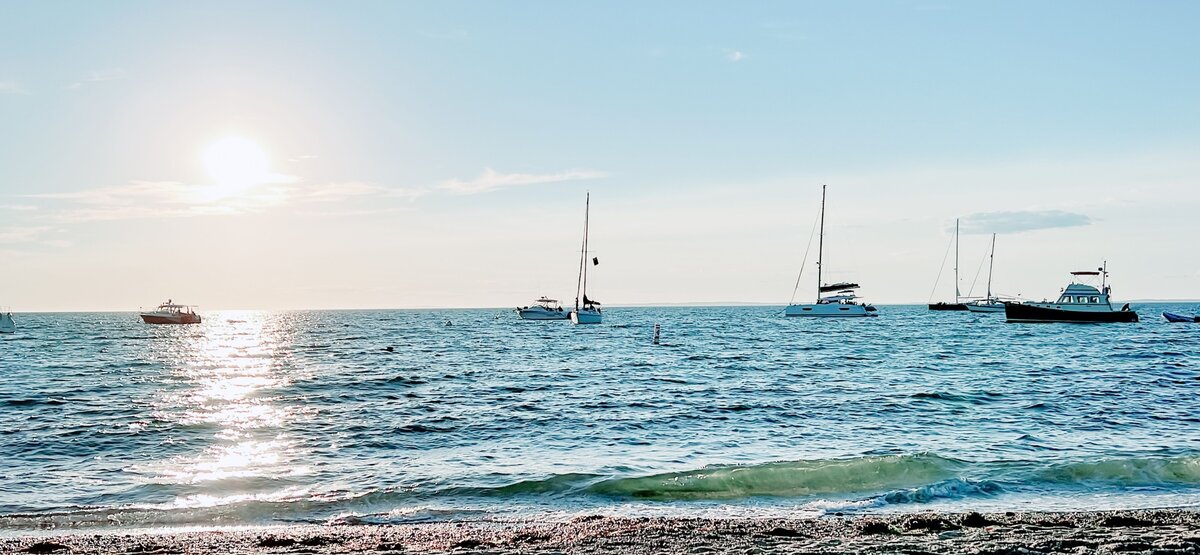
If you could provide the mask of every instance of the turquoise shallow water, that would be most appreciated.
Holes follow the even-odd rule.
[[[599,327],[576,327],[567,322],[522,322],[505,310],[207,312],[204,325],[177,327],[143,325],[133,313],[17,315],[20,333],[0,340],[0,531],[69,527],[391,522],[453,518],[560,518],[580,513],[756,516],[926,509],[1069,509],[1200,505],[1200,325],[1168,324],[1158,314],[1163,310],[1200,314],[1196,305],[1140,305],[1142,323],[1124,325],[1004,324],[1002,316],[928,312],[922,307],[883,306],[877,319],[828,321],[782,318],[780,307],[612,308]],[[655,322],[663,327],[661,345],[651,343]]]

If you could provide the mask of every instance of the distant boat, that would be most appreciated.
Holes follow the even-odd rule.
[[[1169,322],[1176,323],[1200,323],[1200,316],[1189,316],[1166,312],[1161,313]]]
[[[600,303],[587,297],[588,244],[589,234],[590,192],[588,193],[585,202],[585,224],[581,254],[580,268],[577,280],[577,292],[574,311],[569,315],[574,324],[598,324],[602,322],[602,312]],[[598,258],[592,258],[591,262],[598,266]],[[579,298],[582,294],[582,304]]]
[[[175,304],[171,299],[161,304],[153,311],[140,313],[141,319],[148,324],[197,324],[202,322],[201,317],[195,311],[193,306]]]
[[[13,334],[16,330],[16,326],[11,311],[3,310],[5,311],[0,311],[0,334]]]
[[[826,188],[823,184],[820,217],[820,229],[817,268],[817,279],[818,291],[815,304],[789,304],[785,309],[785,316],[808,317],[873,317],[878,315],[875,307],[858,302],[854,291],[860,287],[857,283],[844,282],[832,284],[822,284],[823,250]]]
[[[987,296],[983,299],[978,299],[966,304],[967,309],[971,312],[984,313],[997,313],[1005,311],[1004,303],[999,299],[992,295],[992,276],[993,272],[996,235],[993,233],[991,249],[989,256],[989,269],[987,291]]]
[[[564,311],[558,300],[553,299],[543,296],[535,301],[533,305],[517,308],[516,311],[520,318],[526,320],[565,320],[570,318],[568,311]]]
[[[954,271],[955,283],[955,299],[953,303],[941,302],[928,304],[928,309],[932,311],[968,311],[967,305],[961,302],[960,296],[959,279],[959,220],[956,218],[956,223],[954,239],[955,255]],[[944,258],[942,267],[944,269]],[[935,291],[937,285],[935,280]],[[939,271],[939,281],[940,279],[940,269]]]
[[[1139,320],[1137,313],[1131,310],[1128,303],[1118,310],[1113,309],[1110,299],[1110,288],[1106,283],[1107,273],[1106,264],[1096,271],[1070,272],[1074,279],[1063,291],[1056,302],[1005,302],[1005,309],[1007,322],[1023,323],[1050,322],[1083,323],[1124,323],[1135,322]],[[1093,285],[1078,282],[1077,279],[1100,276],[1101,282],[1099,290]]]

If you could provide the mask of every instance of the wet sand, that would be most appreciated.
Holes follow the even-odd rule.
[[[1173,510],[1076,513],[916,514],[882,516],[828,517],[817,519],[716,519],[581,517],[565,522],[459,522],[398,525],[292,526],[193,532],[154,531],[125,534],[116,531],[0,538],[1,553],[130,553],[134,554],[301,553],[405,553],[427,552],[609,554],[690,553],[800,553],[823,554],[846,553],[962,553],[981,554],[1110,553],[1200,554],[1200,512]]]

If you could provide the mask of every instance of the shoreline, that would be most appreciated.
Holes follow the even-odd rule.
[[[76,531],[56,535],[51,531],[30,531],[29,535],[0,537],[0,553],[134,553],[149,554],[426,552],[555,553],[573,554],[712,553],[992,553],[1119,553],[1200,554],[1200,511],[1175,509],[1090,512],[1035,512],[973,513],[929,512],[886,515],[829,516],[809,519],[744,519],[582,516],[566,521],[466,521],[381,525],[277,525],[210,530],[182,531],[175,529]]]

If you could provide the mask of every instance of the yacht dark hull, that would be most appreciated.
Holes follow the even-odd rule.
[[[967,305],[964,303],[951,303],[939,302],[939,303],[928,304],[928,309],[932,311],[968,311]]]
[[[1132,310],[1108,311],[1081,311],[1052,308],[1016,303],[1005,303],[1006,322],[1027,323],[1123,323],[1138,322],[1138,314]]]

